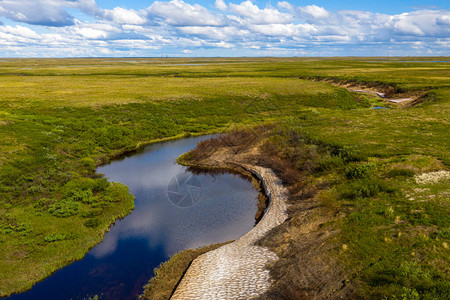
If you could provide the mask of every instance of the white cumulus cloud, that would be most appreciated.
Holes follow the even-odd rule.
[[[227,6],[225,2],[223,1],[225,0],[216,0],[215,3],[215,7],[220,10],[226,10],[227,8]]]
[[[228,10],[238,16],[242,17],[246,21],[252,24],[278,24],[289,23],[292,19],[292,15],[278,11],[277,9],[271,8],[267,8],[261,9],[250,1],[246,1],[239,4],[229,3]]]
[[[52,26],[66,26],[74,24],[73,17],[65,11],[62,4],[57,1],[31,0],[4,0],[0,2],[0,15],[17,22],[20,22],[37,25]]]
[[[214,26],[223,25],[222,18],[219,16],[215,15],[202,6],[198,4],[191,5],[180,0],[172,0],[168,2],[155,1],[147,10],[149,19],[158,20],[169,25],[182,26],[192,26],[197,25]]]
[[[286,9],[290,11],[293,11],[294,10],[294,6],[290,3],[286,1],[280,1],[282,2],[278,2],[277,5],[278,7]]]
[[[423,10],[421,11],[416,11],[409,13],[405,13],[398,15],[392,17],[392,22],[397,34],[436,37],[446,37],[450,36],[450,27],[447,23],[450,19],[450,12],[446,11],[441,11]]]
[[[317,18],[325,18],[329,16],[329,12],[325,9],[316,5],[310,5],[303,7],[299,7],[299,10],[301,13],[310,17]]]
[[[147,22],[146,18],[142,16],[137,12],[134,10],[125,9],[120,7],[117,7],[112,10],[104,10],[102,14],[103,14],[104,18],[108,19],[118,24],[122,24],[139,25],[144,24]]]

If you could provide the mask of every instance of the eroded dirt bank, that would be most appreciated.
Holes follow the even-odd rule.
[[[317,189],[313,187],[302,187],[300,191],[293,189],[277,175],[278,170],[272,170],[269,162],[265,163],[261,150],[262,144],[259,136],[253,132],[251,137],[238,136],[236,141],[223,139],[219,142],[205,143],[194,152],[180,158],[180,162],[191,166],[214,169],[226,169],[244,173],[250,172],[260,178],[270,200],[270,204],[264,216],[255,228],[238,240],[201,256],[194,260],[176,289],[171,299],[247,299],[251,298],[268,299],[334,299],[351,296],[353,290],[346,284],[344,272],[337,266],[335,261],[329,254],[335,246],[329,242],[337,232],[331,228],[323,228],[324,223],[339,216],[328,215],[322,211],[315,196]],[[298,193],[302,194],[300,203],[298,197]]]
[[[385,83],[375,82],[359,82],[347,80],[341,80],[337,78],[312,78],[313,81],[325,82],[332,85],[344,88],[352,92],[367,94],[371,94],[377,96],[385,102],[393,103],[400,107],[407,107],[414,106],[423,102],[426,101],[427,91],[423,90],[405,91],[401,89]],[[299,77],[303,80],[305,78]]]

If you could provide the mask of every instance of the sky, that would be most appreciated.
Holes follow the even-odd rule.
[[[348,0],[307,1],[217,0],[162,0],[158,1],[144,0],[0,0],[0,57],[190,57],[221,56],[227,57],[250,56],[450,56],[450,0],[429,0],[425,1],[405,0],[352,1]]]

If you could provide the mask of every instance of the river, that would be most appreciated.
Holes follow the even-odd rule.
[[[98,168],[96,172],[104,174],[110,181],[125,183],[136,198],[134,211],[122,220],[116,222],[105,236],[104,240],[90,251],[83,259],[63,268],[33,287],[30,291],[12,296],[6,299],[88,299],[97,295],[102,299],[134,299],[142,292],[142,288],[153,275],[153,269],[166,260],[175,253],[188,248],[193,248],[239,238],[250,230],[255,224],[254,218],[257,208],[257,192],[249,181],[237,175],[229,174],[214,175],[208,174],[195,175],[175,162],[177,157],[193,148],[199,142],[210,136],[202,136],[149,145],[139,152],[127,157],[119,159]]]

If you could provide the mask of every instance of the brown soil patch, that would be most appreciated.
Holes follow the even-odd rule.
[[[424,97],[428,93],[425,91],[413,91],[401,92],[397,91],[394,87],[387,85],[382,85],[374,83],[372,84],[362,84],[354,82],[348,81],[344,81],[333,79],[315,79],[315,81],[325,82],[334,86],[345,88],[350,91],[355,92],[374,94],[379,96],[380,98],[384,100],[402,107],[409,106],[413,106],[423,102]]]

